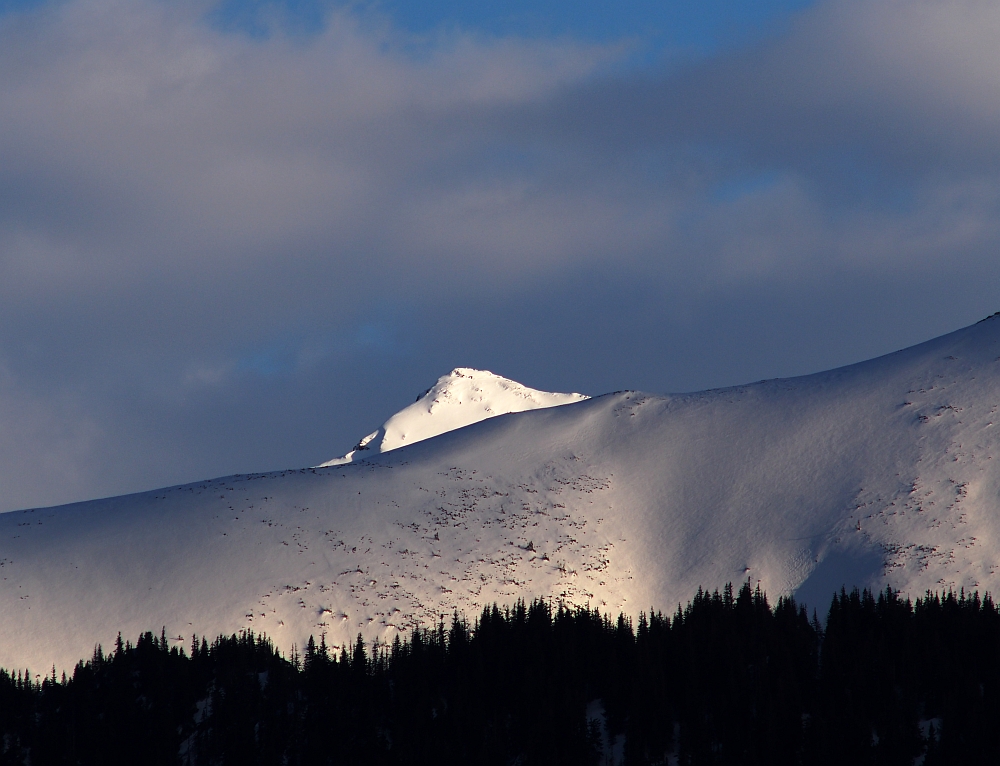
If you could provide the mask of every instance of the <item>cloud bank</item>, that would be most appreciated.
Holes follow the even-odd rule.
[[[881,353],[969,323],[997,309],[1000,80],[996,79],[1000,11],[993,2],[926,0],[822,3],[796,16],[781,33],[710,58],[657,68],[627,66],[629,45],[449,32],[415,37],[385,19],[332,10],[316,34],[295,34],[276,24],[266,36],[250,37],[211,26],[204,6],[139,0],[67,0],[0,19],[0,509],[69,501],[227,473],[311,464],[337,453],[453,366],[480,366],[549,390],[692,389],[810,371]]]

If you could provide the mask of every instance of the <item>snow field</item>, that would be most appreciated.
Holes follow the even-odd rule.
[[[1000,546],[1000,437],[994,423],[1000,403],[1000,318],[872,361],[809,376],[676,396],[617,393],[560,406],[532,391],[537,408],[498,416],[500,395],[472,402],[478,421],[463,429],[465,403],[440,405],[456,383],[484,388],[472,371],[460,370],[438,381],[439,392],[385,422],[379,449],[346,464],[225,478],[129,496],[0,515],[0,666],[68,669],[95,647],[162,627],[179,642],[248,628],[269,634],[284,651],[322,632],[337,647],[358,635],[390,642],[394,634],[463,610],[471,619],[484,605],[540,596],[610,611],[671,610],[701,587],[758,580],[772,597],[791,592],[823,610],[839,586],[895,587],[911,594],[951,587],[996,592]]]

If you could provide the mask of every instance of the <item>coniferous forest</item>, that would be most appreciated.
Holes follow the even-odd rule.
[[[989,597],[928,594],[912,603],[894,593],[842,592],[834,597],[824,625],[788,597],[771,606],[764,593],[747,586],[701,593],[674,615],[642,614],[635,623],[584,608],[567,609],[544,601],[485,609],[471,624],[458,615],[389,645],[367,646],[360,637],[351,647],[332,653],[322,637],[285,659],[267,638],[248,633],[172,647],[164,634],[147,633],[77,665],[72,676],[37,678],[29,671],[0,671],[1,763],[134,765],[179,764],[402,764],[785,764],[1000,764],[1000,615]]]

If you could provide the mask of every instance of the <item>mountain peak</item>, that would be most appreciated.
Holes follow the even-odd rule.
[[[486,606],[539,598],[636,616],[637,610],[685,602],[700,588],[748,581],[821,610],[842,587],[894,588],[912,597],[930,590],[1000,592],[1000,457],[1000,322],[997,318],[873,360],[802,377],[671,396],[624,392],[558,408],[583,396],[538,392],[482,370],[455,369],[364,440],[360,456],[393,449],[468,424],[460,433],[351,467],[233,476],[69,506],[0,514],[0,667],[71,667],[95,645],[151,629],[208,635],[266,631],[286,651],[321,633],[337,651],[362,633],[366,641],[390,642],[457,610],[473,616]],[[494,414],[538,409],[485,422]]]
[[[319,468],[349,463],[363,456],[359,452],[386,452],[493,417],[509,413],[545,408],[582,401],[590,397],[577,393],[554,393],[533,389],[489,371],[460,367],[441,377],[412,404],[390,417],[381,427],[361,439],[350,453],[323,463]]]

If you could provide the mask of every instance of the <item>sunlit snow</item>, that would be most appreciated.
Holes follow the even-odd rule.
[[[385,449],[349,464],[216,479],[141,494],[0,515],[0,666],[69,667],[100,643],[164,627],[176,642],[248,628],[269,634],[283,650],[321,633],[336,647],[358,635],[385,640],[459,609],[472,616],[484,605],[540,596],[634,614],[652,607],[670,612],[702,586],[713,588],[749,580],[775,596],[792,592],[823,609],[840,584],[898,588],[915,596],[927,589],[960,588],[997,591],[1000,549],[1000,316],[915,347],[860,364],[814,375],[684,395],[662,396],[626,392],[484,419],[486,397],[471,408],[479,421],[460,429],[463,416],[435,421],[437,411],[424,396],[410,415],[388,420],[381,434]]]
[[[346,455],[323,463],[319,467],[342,465],[364,456],[371,451],[386,452],[436,436],[499,415],[567,404],[584,400],[590,397],[576,393],[553,393],[535,390],[490,372],[467,368],[458,368],[442,377],[412,404],[395,414],[377,430],[362,438],[353,450]]]

